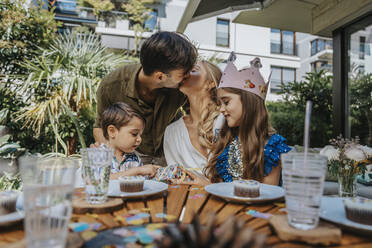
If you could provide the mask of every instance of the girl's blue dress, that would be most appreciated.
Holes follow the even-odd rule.
[[[229,145],[225,147],[224,151],[217,157],[216,168],[219,175],[220,175],[224,182],[231,182],[242,177],[243,173],[243,166],[241,152],[241,145],[237,136]],[[270,138],[264,148],[264,176],[266,176],[271,172],[272,168],[277,166],[280,159],[280,154],[289,152],[292,149],[285,143],[286,139],[282,136],[277,134],[273,134]],[[281,186],[281,179],[279,183]]]

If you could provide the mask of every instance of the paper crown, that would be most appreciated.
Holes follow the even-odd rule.
[[[225,69],[221,78],[220,83],[218,88],[224,88],[228,87],[235,88],[247,91],[257,95],[265,100],[266,96],[271,75],[270,74],[268,82],[266,83],[259,70],[262,66],[259,58],[257,57],[250,62],[250,67],[245,68],[238,70],[234,64],[235,59],[236,61],[236,56],[234,52],[231,52]]]

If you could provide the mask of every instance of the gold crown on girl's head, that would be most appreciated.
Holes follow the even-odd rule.
[[[257,95],[265,100],[266,96],[271,75],[270,73],[268,82],[266,83],[259,70],[262,66],[260,59],[257,57],[250,62],[250,67],[244,68],[242,70],[238,70],[234,64],[235,59],[236,61],[236,56],[234,52],[231,52],[225,69],[221,78],[220,83],[218,88],[224,88],[228,87],[235,88],[247,91]]]

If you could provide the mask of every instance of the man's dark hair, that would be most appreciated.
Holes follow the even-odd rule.
[[[187,37],[181,34],[173,32],[167,32],[158,32],[154,34],[146,40],[144,42],[141,48],[140,55],[140,60],[145,74],[150,75],[156,71],[160,71],[164,73],[168,73],[173,70],[178,69],[184,69],[186,73],[190,71],[196,62],[197,56],[197,48],[189,41]]]
[[[121,127],[122,127],[127,125],[134,116],[142,120],[144,125],[145,125],[145,119],[136,111],[127,104],[122,102],[119,102],[112,105],[105,110],[102,115],[101,125],[103,132],[104,137],[108,140],[109,138],[108,134],[107,129],[109,125],[114,125],[119,131]]]

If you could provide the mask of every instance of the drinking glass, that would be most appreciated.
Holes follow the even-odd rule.
[[[26,156],[19,159],[21,178],[22,176],[24,195],[25,225],[27,248],[52,247],[65,247],[68,225],[71,215],[72,210],[71,203],[74,192],[74,179],[78,161],[73,159],[65,158],[39,158],[31,156]]]
[[[111,170],[113,155],[113,150],[108,148],[87,148],[81,149],[82,161],[82,170],[83,178],[85,182],[86,201],[91,204],[101,204],[105,202],[107,198],[107,194],[109,181]]]
[[[319,220],[319,213],[321,200],[323,192],[327,163],[327,157],[317,154],[308,154],[305,162],[305,155],[302,153],[291,153],[281,154],[283,185],[286,191],[285,197],[288,222],[290,226],[303,230],[309,230],[317,227]]]

